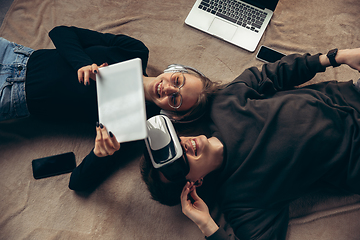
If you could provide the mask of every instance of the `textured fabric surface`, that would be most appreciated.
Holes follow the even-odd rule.
[[[0,123],[0,240],[25,239],[87,239],[203,239],[203,235],[194,224],[182,214],[179,206],[173,207],[162,206],[152,200],[140,176],[139,167],[139,153],[134,153],[134,159],[124,159],[118,170],[91,194],[78,194],[68,189],[69,174],[38,180],[32,177],[31,159],[72,151],[76,154],[77,165],[92,150],[96,127],[73,123],[51,123],[32,118],[16,121]],[[198,69],[213,80],[227,82],[232,80],[246,68],[253,66],[261,67],[262,63],[255,58],[256,53],[251,53],[194,29],[185,25],[184,21],[195,0],[172,1],[154,0],[149,1],[111,0],[98,1],[90,0],[31,0],[15,0],[8,12],[0,29],[0,36],[23,45],[36,49],[54,47],[46,34],[56,25],[72,25],[110,33],[123,33],[139,39],[144,42],[150,50],[148,73],[151,77],[161,72],[168,64],[177,63],[189,65]],[[324,53],[333,48],[350,48],[359,47],[360,37],[358,15],[360,11],[360,3],[356,0],[330,1],[323,0],[313,1],[280,0],[272,20],[260,43],[276,49],[286,54],[295,53]],[[290,205],[291,218],[287,240],[333,240],[353,240],[360,238],[360,225],[359,196],[338,192],[332,189],[325,189],[297,200]],[[359,79],[359,73],[346,66],[342,66],[317,75],[311,82],[330,80],[346,81]],[[221,215],[214,210],[213,215],[221,225],[227,227]]]

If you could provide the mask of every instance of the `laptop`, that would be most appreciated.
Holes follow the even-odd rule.
[[[197,0],[192,8],[185,21],[186,24],[193,27],[215,36],[251,52],[254,52],[271,18],[279,0],[207,0]]]
[[[140,58],[136,58],[130,60],[118,63],[101,68],[96,76],[97,95],[99,122],[103,124],[106,128],[114,134],[118,142],[128,142],[147,138],[146,115],[145,100],[142,75],[142,67]]]

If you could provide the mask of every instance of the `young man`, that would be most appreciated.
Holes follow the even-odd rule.
[[[184,214],[197,224],[208,239],[227,239],[225,232],[216,225],[210,216],[206,203],[196,194],[196,185],[200,186],[204,178],[204,185],[209,175],[213,185],[212,192],[218,190],[216,197],[227,221],[232,227],[236,236],[241,239],[278,240],[286,238],[290,202],[325,183],[360,194],[360,90],[351,82],[342,82],[330,81],[299,88],[294,87],[311,80],[316,73],[325,71],[326,67],[346,64],[360,72],[360,49],[332,50],[326,55],[290,55],[273,64],[265,64],[260,72],[257,68],[247,69],[237,78],[217,93],[213,101],[211,112],[213,136],[208,139],[204,136],[180,138],[187,156],[190,169],[184,180],[176,183],[169,182],[162,174],[157,171],[145,159],[142,171],[143,177],[148,186],[153,198],[165,204],[174,205],[176,197],[180,200]]]

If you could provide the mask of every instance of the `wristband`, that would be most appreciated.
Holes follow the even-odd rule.
[[[330,63],[333,67],[337,67],[341,65],[342,64],[338,64],[335,59],[336,56],[338,52],[338,49],[337,48],[335,49],[330,50],[327,54],[328,60],[329,58]]]

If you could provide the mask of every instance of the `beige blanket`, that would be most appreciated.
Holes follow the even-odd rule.
[[[50,123],[30,118],[14,122],[0,123],[0,240],[37,239],[35,240],[68,239],[84,240],[95,239],[203,239],[203,235],[194,224],[182,214],[179,206],[173,207],[163,206],[151,200],[139,172],[139,153],[134,154],[134,159],[128,162],[90,195],[77,194],[67,188],[70,174],[39,180],[33,179],[31,164],[32,159],[70,151],[75,152],[78,165],[93,148],[94,127],[80,124],[70,124]],[[148,73],[154,75],[162,71],[168,64],[179,63],[196,67],[212,79],[227,82],[233,79],[246,68],[252,66],[260,67],[262,63],[255,59],[255,53],[248,52],[185,25],[184,21],[195,0],[172,1],[168,0],[29,0],[15,0],[6,16],[0,31],[0,36],[35,49],[54,47],[46,34],[56,25],[73,25],[104,32],[127,34],[143,41],[150,48],[150,55]],[[324,53],[333,48],[352,48],[360,46],[360,2],[356,0],[329,1],[325,0],[280,0],[272,20],[260,44],[267,45],[287,54],[295,52],[302,53]],[[360,239],[360,196],[324,190],[317,193],[306,196],[291,204],[291,219],[287,240],[351,240]],[[334,69],[330,68],[324,73],[318,74],[312,82],[336,79],[342,81],[359,78],[359,73],[345,66]],[[215,216],[221,225],[227,227],[222,217]]]

